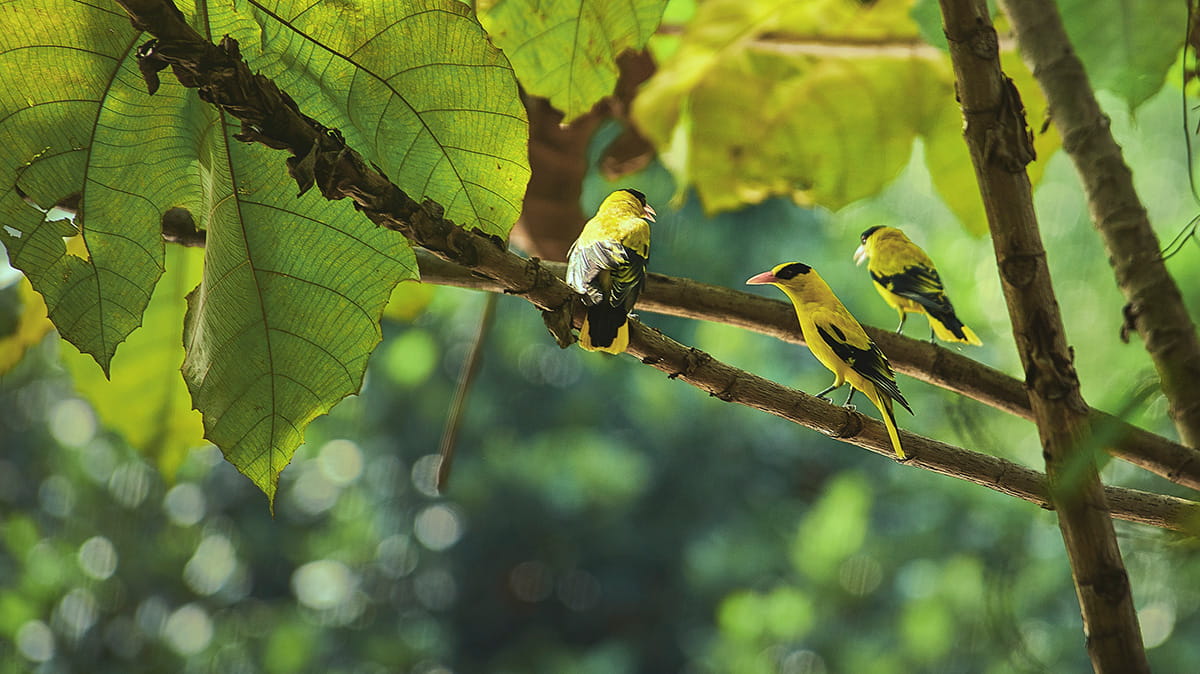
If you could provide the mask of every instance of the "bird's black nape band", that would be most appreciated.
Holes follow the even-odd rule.
[[[797,262],[793,262],[782,267],[775,272],[776,278],[785,280],[793,278],[800,274],[808,274],[812,268],[805,264]]]
[[[878,230],[882,228],[882,226],[874,226],[862,232],[860,240],[864,244],[872,234]]]
[[[641,192],[635,189],[629,188],[624,188],[621,190],[628,193],[635,197],[639,201],[642,206],[645,206],[647,203],[645,195]]]

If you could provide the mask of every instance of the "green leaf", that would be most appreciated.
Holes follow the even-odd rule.
[[[344,203],[326,201],[312,191],[297,199],[294,184],[280,180],[279,162],[269,149],[233,142],[233,126],[226,128],[229,157],[238,186],[221,200],[208,233],[203,282],[189,297],[183,338],[187,356],[182,369],[196,407],[203,413],[206,437],[221,448],[227,459],[259,486],[273,502],[278,476],[302,441],[306,425],[346,395],[359,391],[368,356],[381,339],[379,318],[395,284],[419,274],[412,251],[400,234],[374,226]]]
[[[273,79],[296,99],[304,113],[340,130],[349,144],[378,165],[400,187],[415,198],[429,197],[446,208],[446,217],[462,225],[505,238],[519,215],[529,174],[527,146],[528,124],[511,65],[489,41],[467,5],[453,0],[411,0],[363,3],[292,1],[270,3],[237,3],[209,5],[213,36],[227,33],[241,42],[242,54],[251,68]]]
[[[949,207],[972,232],[986,232],[986,224],[970,158],[962,138],[962,117],[954,95],[954,79],[947,53],[922,43],[909,0],[883,0],[867,5],[851,0],[790,3],[780,0],[713,0],[701,4],[679,47],[640,92],[632,110],[639,127],[659,149],[662,160],[674,174],[680,193],[692,185],[708,213],[731,210],[775,196],[787,196],[800,203],[839,209],[856,200],[877,194],[897,177],[910,160],[915,139],[922,138],[926,147],[926,160],[934,182]],[[1024,95],[1035,128],[1045,107],[1038,89],[1027,86],[1026,72],[1013,53],[1002,56]],[[1037,139],[1043,161],[1059,146],[1056,135]],[[1030,166],[1031,181],[1040,178],[1042,162]]]
[[[184,180],[167,169],[174,167],[148,158],[170,158],[190,129],[180,123],[174,101],[181,91],[163,92],[161,104],[147,107],[143,84],[133,57],[140,38],[118,6],[56,0],[8,2],[0,16],[0,73],[5,84],[0,99],[0,207],[0,236],[13,266],[23,271],[46,302],[50,317],[63,337],[89,355],[107,372],[118,345],[141,323],[141,314],[162,271],[163,247],[157,214],[179,199]],[[56,203],[77,200],[82,194],[82,209],[74,221],[45,215]],[[82,232],[81,246],[69,251],[64,240]]]
[[[1091,2],[1084,0],[1060,0],[1057,4],[1070,40],[1083,63],[1093,86],[1113,92],[1125,100],[1131,109],[1138,107],[1161,89],[1168,71],[1177,58],[1184,41],[1187,21],[1187,4],[1176,0],[1115,0],[1107,2]]]
[[[167,251],[167,271],[157,287],[146,310],[143,328],[130,336],[128,349],[113,364],[110,380],[102,377],[84,356],[63,350],[61,359],[74,380],[76,390],[90,402],[104,426],[119,433],[133,446],[149,456],[168,478],[174,475],[189,449],[204,444],[201,417],[192,407],[188,390],[179,371],[185,355],[180,336],[186,307],[185,296],[200,281],[203,259],[202,249],[170,246]]]
[[[952,88],[940,54],[910,48],[919,40],[905,0],[883,0],[868,7],[846,0],[797,3],[770,1],[715,0],[701,4],[676,53],[645,86],[634,105],[634,116],[643,132],[657,144],[682,189],[693,184],[708,212],[726,211],[779,194],[833,208],[874,193],[898,174],[911,155],[912,141],[944,107],[953,105]],[[835,37],[843,42],[908,46],[903,50],[817,48]]]
[[[642,49],[657,29],[667,0],[486,0],[479,3],[479,18],[491,36],[513,63],[523,87],[532,94],[549,99],[552,105],[564,113],[564,122],[569,122],[587,112],[601,99],[613,93],[619,74],[616,58],[627,49]]]
[[[395,283],[418,276],[411,249],[401,235],[378,229],[344,203],[329,203],[312,193],[298,200],[279,153],[234,142],[235,123],[164,73],[161,89],[151,98],[134,62],[134,49],[147,38],[134,32],[122,11],[60,0],[54,3],[23,3],[0,14],[5,35],[0,64],[17,82],[1,100],[0,130],[18,139],[4,148],[7,185],[17,184],[43,209],[79,191],[83,194],[81,238],[71,220],[50,221],[12,189],[0,196],[9,255],[46,297],[59,332],[96,357],[107,372],[115,346],[137,326],[162,268],[161,218],[173,206],[189,211],[208,235],[202,282],[189,298],[185,326],[185,380],[195,408],[201,411],[205,436],[273,499],[279,472],[290,460],[308,422],[360,387],[368,355],[380,339],[379,316]],[[447,218],[504,237],[518,214],[529,172],[526,156],[527,125],[512,70],[463,4],[448,0],[365,3],[212,4],[192,21],[210,36],[228,34],[238,39],[250,68],[275,78],[307,114],[334,128],[415,197],[430,197],[446,207]]]

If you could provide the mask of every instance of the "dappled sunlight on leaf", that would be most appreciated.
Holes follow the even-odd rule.
[[[564,123],[568,123],[590,110],[597,101],[613,93],[619,72],[615,59],[625,50],[642,48],[658,26],[666,0],[554,0],[550,2],[525,0],[487,0],[478,4],[479,18],[491,36],[513,64],[525,90],[534,95],[549,99],[552,105],[564,113]]]

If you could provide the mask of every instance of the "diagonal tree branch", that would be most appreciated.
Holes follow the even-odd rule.
[[[1164,265],[1159,241],[1133,185],[1131,173],[1111,132],[1108,117],[1100,110],[1084,68],[1071,46],[1055,3],[1038,0],[1000,0],[1018,38],[1019,50],[1049,102],[1052,116],[1084,187],[1093,224],[1103,240],[1119,287],[1127,300],[1126,320],[1137,329],[1160,377],[1160,384],[1183,445],[1200,449],[1200,341],[1178,288]]]
[[[686,279],[650,273],[647,286],[637,305],[639,310],[727,324],[799,344],[804,343],[795,320],[794,309],[786,302]],[[948,349],[881,329],[864,326],[870,335],[882,348],[897,371],[1031,421],[1034,419],[1028,395],[1019,380]],[[1098,410],[1090,409],[1088,415],[1094,432],[1109,439],[1111,451],[1115,456],[1184,486],[1200,490],[1200,452],[1177,444]],[[423,281],[497,292],[505,290],[496,282],[418,249],[418,260]],[[559,278],[563,277],[565,264],[542,261],[541,266]]]
[[[1082,613],[1089,654],[1095,672],[1132,673],[1149,671],[1128,579],[1108,511],[1104,488],[1087,448],[1091,437],[1087,414],[1049,274],[1025,167],[1034,157],[1031,135],[1017,89],[1000,69],[996,35],[985,0],[940,0],[965,126],[964,131],[988,219],[1007,307],[1025,373],[1030,401],[1042,443],[1050,489]]]
[[[195,33],[167,0],[117,0],[134,17],[134,25],[155,35],[160,41],[146,50],[172,67],[182,83],[198,89],[198,94],[244,122],[239,139],[289,151],[288,169],[302,183],[316,184],[328,199],[348,198],[372,221],[405,234],[410,240],[446,259],[490,277],[509,294],[520,295],[545,311],[547,322],[559,333],[573,322],[578,297],[536,259],[527,260],[508,252],[499,240],[462,229],[442,217],[440,207],[431,202],[417,204],[343,143],[341,137],[300,112],[294,101],[267,78],[252,73],[238,55],[237,43],[227,37],[219,48]],[[804,424],[884,454],[891,453],[886,433],[880,422],[725,365],[698,351],[686,348],[634,321],[631,354],[724,400],[739,402]],[[906,433],[906,447],[912,447],[911,465],[954,475],[1049,507],[1044,476],[1013,463]],[[1117,514],[1130,520],[1200,534],[1200,504],[1165,496],[1113,488]]]

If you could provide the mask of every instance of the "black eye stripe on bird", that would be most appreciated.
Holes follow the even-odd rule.
[[[814,356],[836,376],[833,384],[816,396],[828,401],[824,395],[848,382],[852,391],[844,404],[848,406],[856,390],[863,392],[879,410],[897,456],[901,461],[906,457],[900,442],[893,411],[893,402],[897,402],[911,413],[911,409],[899,390],[888,360],[816,271],[803,263],[782,263],[768,272],[764,272],[747,280],[748,284],[773,284],[780,288],[792,302],[805,340]]]

